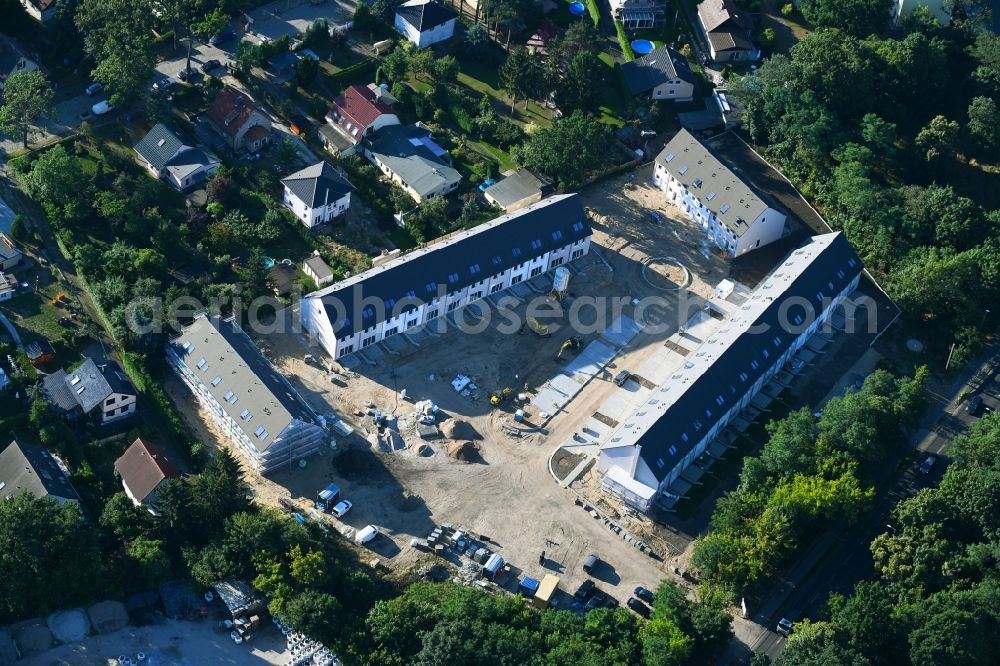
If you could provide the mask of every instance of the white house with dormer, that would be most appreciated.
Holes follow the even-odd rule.
[[[350,197],[354,187],[340,171],[326,162],[320,162],[292,174],[281,181],[283,186],[283,203],[306,227],[311,229],[329,223],[346,213],[350,205]]]

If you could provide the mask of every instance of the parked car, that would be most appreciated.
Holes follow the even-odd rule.
[[[88,96],[92,96],[103,89],[103,84],[99,83],[100,82],[95,82],[88,86],[85,91]]]
[[[573,595],[573,596],[577,601],[582,602],[586,600],[592,593],[595,587],[594,581],[587,579],[577,588]]]
[[[182,81],[188,81],[190,74],[187,69],[181,69],[177,74],[178,79]]]
[[[629,608],[644,618],[648,618],[651,612],[651,609],[641,601],[633,597],[629,597],[626,604]]]
[[[159,80],[153,84],[152,89],[155,90],[168,90],[172,88],[177,83],[171,77],[166,77],[160,80]]]
[[[591,554],[587,556],[587,557],[583,565],[583,569],[587,574],[592,573],[595,568],[599,565],[601,561],[599,557],[595,554]]]
[[[936,462],[936,457],[932,454],[928,454],[922,462],[919,468],[919,472],[922,474],[929,474]]]
[[[970,397],[967,403],[966,408],[966,412],[971,415],[976,415],[982,406],[982,399],[980,395],[975,395]]]
[[[202,72],[207,73],[222,66],[220,62],[214,58],[203,63],[200,68]]]
[[[649,604],[653,604],[653,593],[649,590],[641,586],[637,586],[634,590],[634,596]]]
[[[106,100],[97,103],[92,106],[91,110],[94,115],[103,115],[108,113],[115,108]]]
[[[495,179],[487,179],[479,185],[479,189],[482,193],[491,186],[495,184]]]
[[[355,536],[355,541],[360,544],[366,544],[376,538],[380,533],[379,529],[374,525],[368,525],[357,533]]]
[[[780,634],[785,636],[789,636],[793,629],[793,622],[786,618],[782,618],[778,621],[776,631]]]
[[[348,500],[342,500],[337,505],[333,507],[332,512],[337,518],[341,518],[352,508],[353,504]]]
[[[230,26],[210,38],[209,43],[214,46],[220,44],[225,43],[235,38],[236,34],[232,27]]]
[[[626,370],[622,370],[616,374],[613,380],[616,385],[622,387],[631,377],[631,373]]]
[[[604,606],[606,595],[600,591],[595,591],[583,608],[584,612],[590,612],[590,611]]]

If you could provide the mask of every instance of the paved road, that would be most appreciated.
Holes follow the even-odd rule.
[[[947,462],[947,450],[954,437],[962,433],[987,410],[1000,410],[1000,344],[988,351],[954,382],[947,395],[932,394],[930,409],[922,427],[913,438],[913,445],[888,464],[876,485],[881,488],[872,507],[859,523],[839,533],[827,536],[800,559],[797,565],[807,569],[806,574],[797,585],[790,585],[778,591],[777,603],[770,605],[763,621],[772,624],[781,617],[796,619],[804,617],[818,618],[824,610],[830,593],[849,594],[858,582],[872,577],[875,572],[869,545],[876,536],[891,529],[891,512],[897,503],[914,495],[922,488],[939,482]],[[753,650],[773,654],[780,650],[783,639],[771,631],[750,645]],[[964,391],[981,395],[985,407],[976,416],[966,413],[966,402],[958,402],[957,397]],[[937,455],[939,460],[929,475],[919,474],[918,467],[928,453]],[[918,455],[906,458],[914,450]]]

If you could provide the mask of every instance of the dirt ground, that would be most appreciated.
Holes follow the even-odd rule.
[[[115,633],[90,636],[80,641],[63,645],[17,662],[18,666],[110,666],[120,654],[134,658],[141,651],[147,656],[144,662],[150,666],[199,666],[205,664],[220,664],[256,666],[263,664],[287,664],[290,657],[284,637],[271,625],[256,633],[253,644],[235,645],[228,635],[215,632],[210,622],[169,621],[160,624],[137,627],[130,626]]]
[[[320,355],[318,348],[304,348],[301,337],[278,333],[257,339],[263,351],[318,413],[342,415],[357,431],[341,441],[337,450],[311,459],[307,467],[282,470],[251,482],[259,501],[276,505],[280,497],[290,497],[306,514],[311,497],[332,480],[355,505],[342,521],[322,516],[338,529],[377,524],[386,535],[371,543],[375,556],[394,570],[412,565],[422,554],[408,545],[412,537],[423,538],[443,522],[488,537],[504,558],[534,577],[548,570],[562,576],[561,589],[571,591],[585,579],[580,565],[589,553],[596,553],[610,565],[599,573],[599,585],[624,602],[636,585],[656,586],[688,542],[600,497],[592,481],[564,489],[550,472],[549,458],[617,388],[610,380],[619,368],[638,367],[692,312],[679,312],[678,284],[687,268],[691,275],[689,308],[700,308],[717,283],[729,275],[729,265],[702,242],[704,236],[650,184],[651,168],[646,168],[630,186],[624,177],[601,185],[582,196],[592,212],[594,231],[592,253],[573,264],[570,297],[601,296],[618,298],[626,315],[638,316],[630,300],[654,294],[663,297],[662,305],[649,309],[644,319],[651,323],[666,323],[656,335],[643,331],[559,413],[538,429],[541,419],[529,403],[517,437],[506,432],[514,424],[511,404],[492,410],[488,394],[506,386],[532,395],[561,369],[554,355],[571,330],[567,327],[544,339],[527,332],[503,334],[496,330],[500,316],[478,335],[449,329],[438,338],[425,337],[418,348],[400,337],[389,351],[382,345],[377,364],[363,364],[332,382],[324,369],[302,361],[304,354]],[[439,408],[439,423],[448,418],[466,420],[479,435],[480,461],[465,465],[447,458],[447,439],[422,441],[413,430],[413,401],[432,400]],[[598,510],[650,544],[665,560],[652,559],[610,532],[605,524],[574,504],[579,492],[594,498]],[[399,431],[404,446],[391,447],[374,441],[372,419],[354,415],[369,402],[389,417],[389,427]],[[613,303],[580,311],[584,346],[614,320]],[[209,438],[215,430],[203,421],[192,398],[179,401],[186,418]],[[480,391],[467,397],[455,392],[450,382],[459,372],[471,378]],[[660,225],[650,221],[653,209],[666,219]],[[176,381],[168,389],[176,396],[186,390]],[[544,568],[537,560],[543,550],[548,558]],[[431,455],[417,453],[425,443]],[[656,257],[648,271],[642,267]]]

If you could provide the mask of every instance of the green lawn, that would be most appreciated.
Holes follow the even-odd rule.
[[[510,99],[500,88],[498,68],[482,60],[462,59],[460,63],[460,70],[458,76],[459,83],[480,95],[487,94],[497,102],[495,106],[502,116],[522,126],[531,123],[543,127],[551,125],[552,112],[535,101],[528,101],[526,110],[523,101],[519,101],[513,114],[510,111]]]

